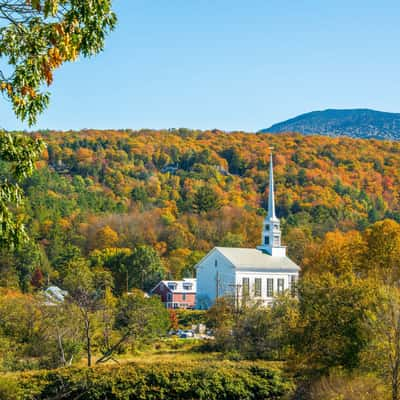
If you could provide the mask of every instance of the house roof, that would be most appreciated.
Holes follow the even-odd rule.
[[[67,295],[69,295],[67,291],[63,290],[56,286],[50,286],[43,292],[47,300],[46,304],[50,305],[54,305],[58,303],[62,303]]]
[[[182,280],[177,281],[169,280],[164,280],[162,281],[154,287],[151,291],[152,293],[160,284],[164,284],[167,288],[168,287],[171,292],[176,293],[196,293],[196,279],[194,278],[185,278]],[[185,288],[185,283],[190,284],[191,284],[191,288],[189,289]],[[170,286],[171,284],[175,284],[175,288],[171,288]]]
[[[272,256],[260,250],[252,248],[238,248],[216,247],[215,250],[221,253],[225,258],[229,260],[234,267],[239,270],[264,270],[274,272],[279,272],[283,271],[296,272],[300,272],[300,267],[287,257],[286,256],[280,257],[276,256]]]

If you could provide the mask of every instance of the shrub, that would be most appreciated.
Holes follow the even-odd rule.
[[[152,399],[163,400],[190,399],[211,400],[215,399],[246,400],[277,400],[282,399],[292,392],[293,386],[291,380],[284,376],[280,370],[269,366],[264,363],[236,363],[224,361],[208,365],[204,362],[186,363],[179,365],[172,363],[164,363],[160,365],[140,364],[133,363],[119,367],[106,366],[90,369],[66,369],[54,371],[50,371],[27,375],[21,375],[19,382],[24,392],[24,400],[34,393],[35,400],[42,400],[50,398],[78,398],[82,400],[93,400]]]
[[[0,380],[0,399],[3,400],[18,400],[22,399],[22,395],[17,383],[13,380],[7,377],[1,377]]]
[[[311,400],[366,400],[377,399],[382,400],[389,399],[389,396],[384,386],[380,380],[373,376],[348,376],[341,374],[334,374],[328,377],[323,377],[312,385],[310,391],[310,396]]]
[[[178,319],[179,327],[184,328],[191,328],[192,325],[196,325],[201,323],[204,324],[205,322],[205,311],[200,310],[178,309],[179,310],[175,310]]]

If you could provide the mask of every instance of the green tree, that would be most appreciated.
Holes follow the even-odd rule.
[[[196,193],[194,197],[193,204],[193,210],[197,213],[201,213],[219,209],[221,205],[220,206],[220,201],[218,195],[212,189],[207,186],[202,186],[204,187],[199,188]]]
[[[147,291],[151,289],[157,283],[163,278],[165,272],[160,258],[155,250],[151,246],[142,245],[134,249],[132,253],[128,258],[125,265],[127,276],[128,288],[138,288]]]
[[[115,319],[115,328],[119,331],[120,337],[113,346],[110,347],[96,363],[104,362],[110,359],[115,351],[120,348],[123,344],[129,341],[135,343],[148,341],[165,334],[170,325],[170,320],[168,311],[162,303],[157,297],[146,297],[142,291],[135,289],[132,293],[126,294],[120,298]]]
[[[369,273],[372,274],[389,285],[400,285],[400,261],[399,257],[400,249],[400,224],[392,220],[387,219],[382,221],[377,222],[369,227],[365,232],[364,235],[367,245],[368,251],[365,251],[364,264]]]
[[[363,360],[364,368],[369,368],[370,372],[377,373],[390,388],[392,396],[392,400],[399,400],[400,396],[400,289],[387,286],[381,286],[378,290],[379,294],[376,309],[376,317],[371,325],[372,329],[372,339],[364,354]]]
[[[115,27],[116,18],[111,9],[111,0],[17,0],[0,2],[0,18],[2,22],[0,30],[0,57],[8,67],[0,71],[0,90],[5,97],[11,101],[16,116],[32,125],[49,103],[49,94],[44,88],[52,83],[54,70],[66,62],[75,60],[79,55],[90,56],[103,50],[106,35]],[[18,244],[26,237],[22,216],[16,212],[16,208],[21,206],[23,198],[20,182],[32,173],[35,161],[41,153],[44,146],[42,141],[31,136],[13,135],[0,131],[0,159],[9,164],[9,173],[1,176],[0,183],[0,245],[9,247]]]
[[[82,331],[82,327],[80,323],[80,310],[76,305],[68,301],[51,301],[42,299],[40,306],[41,311],[40,318],[42,334],[40,343],[38,344],[40,357],[42,360],[42,365],[46,365],[47,368],[60,367],[70,366],[74,360],[79,360],[84,346]]]
[[[206,325],[212,329],[213,329],[216,340],[215,345],[218,350],[230,351],[235,349],[235,344],[233,340],[232,331],[234,326],[235,318],[237,318],[237,311],[235,308],[234,299],[229,297],[219,297],[216,301],[206,312],[205,317]]]
[[[295,330],[294,342],[297,353],[296,364],[314,372],[327,372],[330,368],[341,367],[350,371],[360,366],[360,358],[370,339],[370,331],[368,327],[368,322],[372,318],[375,301],[375,286],[373,282],[356,278],[354,274],[348,274],[337,277],[330,273],[304,278],[298,288],[300,301],[299,306],[299,323]]]
[[[0,132],[0,159],[4,163],[0,181],[0,247],[13,247],[26,240],[27,237],[23,223],[24,217],[20,210],[23,203],[23,191],[20,183],[34,171],[34,164],[40,155],[44,147],[43,142],[30,137],[19,135],[14,135],[4,132]]]
[[[103,267],[111,271],[114,285],[115,293],[120,294],[124,293],[126,291],[129,284],[129,277],[128,270],[129,258],[132,252],[129,248],[107,248],[100,250],[94,250],[90,255],[90,260],[93,266],[99,267]]]
[[[94,271],[89,268],[88,264],[82,260],[74,260],[67,265],[64,281],[64,286],[68,293],[67,299],[79,309],[84,334],[87,357],[87,364],[90,368],[92,364],[92,353],[93,337],[95,333],[99,318],[99,312],[104,306],[104,300],[107,287],[109,287],[109,280],[105,271]]]

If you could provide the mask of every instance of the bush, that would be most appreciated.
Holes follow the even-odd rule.
[[[17,383],[13,380],[7,377],[1,377],[0,380],[0,399],[3,400],[18,400],[22,399],[22,395]]]
[[[236,363],[224,361],[208,365],[203,362],[189,363],[177,365],[173,363],[163,363],[162,365],[130,364],[119,367],[106,366],[92,369],[65,369],[20,376],[19,382],[24,394],[24,399],[42,400],[52,398],[77,398],[81,400],[132,399],[152,399],[165,400],[188,399],[211,400],[215,399],[246,400],[275,400],[282,399],[292,392],[293,384],[288,378],[284,377],[279,369],[272,368],[264,363]]]
[[[312,385],[310,391],[310,396],[311,400],[367,400],[376,399],[383,400],[391,398],[380,380],[373,376],[348,376],[341,374],[334,374],[328,377],[323,377]]]
[[[205,323],[205,311],[197,310],[179,309],[175,310],[175,311],[177,315],[179,326],[181,328],[191,328],[192,325],[203,324]]]

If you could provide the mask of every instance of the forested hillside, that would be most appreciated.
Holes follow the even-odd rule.
[[[37,133],[49,144],[37,171],[25,184],[27,199],[25,209],[20,211],[33,240],[24,249],[2,255],[0,285],[20,288],[26,291],[49,282],[58,284],[62,281],[66,266],[72,263],[84,263],[113,271],[116,291],[123,291],[126,286],[148,289],[162,276],[180,277],[192,275],[195,262],[215,245],[232,246],[253,246],[258,245],[267,192],[269,147],[274,146],[277,201],[277,211],[283,222],[284,239],[289,245],[289,254],[301,264],[306,244],[337,228],[341,230],[361,229],[386,216],[400,221],[399,189],[400,177],[400,143],[395,142],[309,136],[232,133],[180,129],[169,131],[115,131],[43,132]],[[126,282],[126,269],[129,269],[129,282]]]
[[[300,115],[294,118],[275,124],[269,128],[261,131],[266,132],[297,132],[308,135],[347,136],[357,138],[369,138],[391,140],[399,140],[400,136],[400,114],[396,113],[390,113],[367,109],[330,109],[322,111],[315,111]]]

